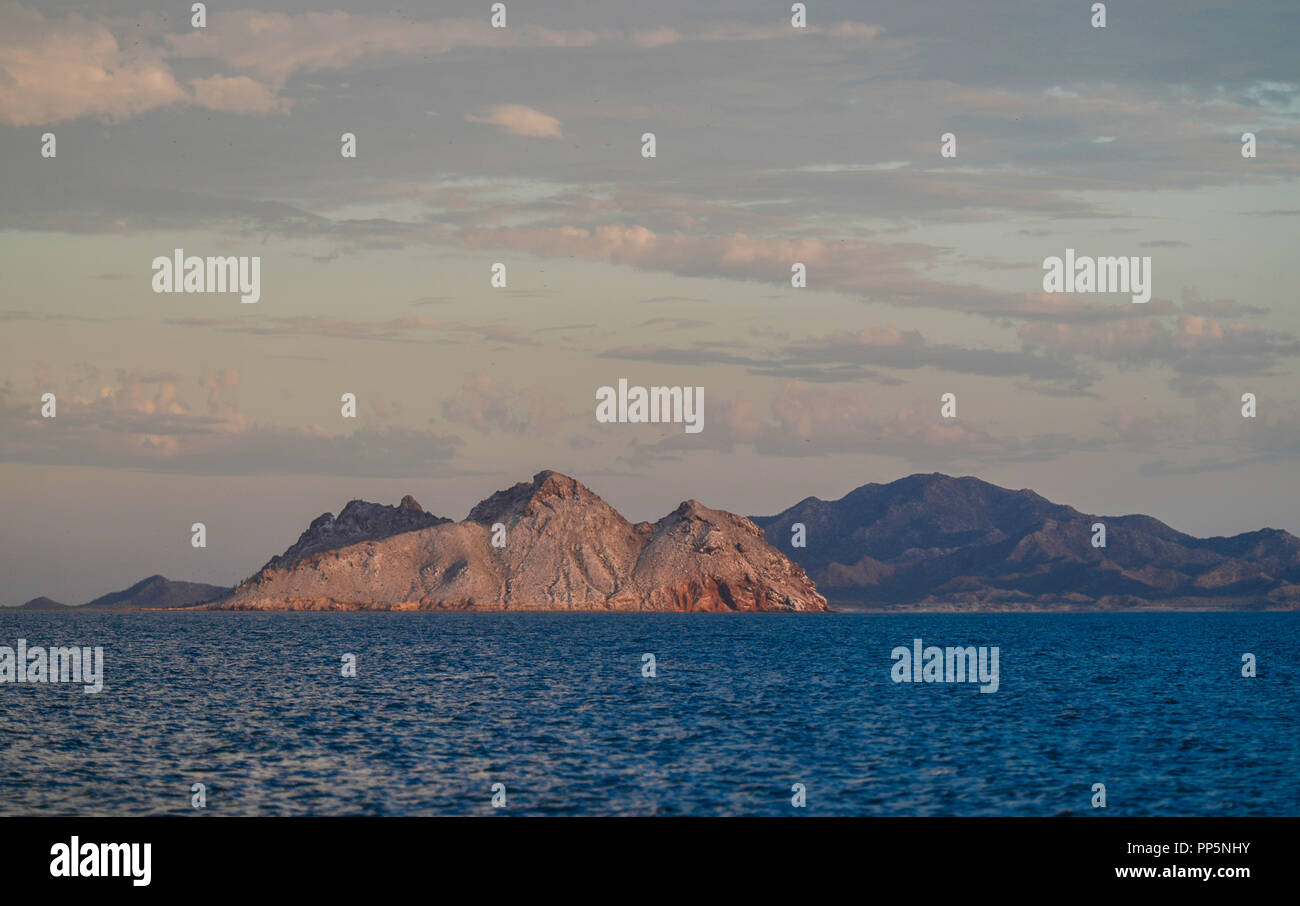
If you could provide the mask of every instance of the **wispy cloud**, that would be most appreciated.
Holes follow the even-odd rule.
[[[464,442],[453,434],[375,423],[349,429],[253,421],[238,407],[239,371],[227,368],[192,380],[173,374],[118,373],[112,381],[97,380],[94,372],[66,376],[57,400],[57,418],[43,418],[31,401],[40,399],[36,388],[0,388],[0,462],[138,470],[199,475],[268,475],[417,476],[449,467]],[[51,375],[45,375],[44,388],[52,385]]]
[[[492,125],[509,134],[527,137],[559,139],[563,137],[560,121],[556,118],[529,107],[517,104],[503,104],[492,107],[485,116],[466,114],[465,118],[468,122]]]

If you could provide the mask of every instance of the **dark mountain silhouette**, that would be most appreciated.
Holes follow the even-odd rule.
[[[65,610],[70,608],[70,605],[63,604],[44,596],[41,596],[30,600],[18,606],[14,609],[41,610]]]
[[[200,583],[170,580],[160,575],[153,575],[123,590],[104,595],[79,606],[62,604],[47,597],[38,597],[19,606],[23,609],[36,610],[83,610],[173,608],[205,603],[230,594],[230,587]]]
[[[538,610],[756,610],[821,611],[826,603],[800,568],[765,542],[761,529],[745,518],[687,501],[656,523],[632,524],[579,481],[546,470],[477,504],[464,522],[454,523],[424,514],[413,501],[398,509],[353,501],[333,523],[321,516],[287,554],[278,557],[210,609],[308,610],[369,609]],[[348,512],[376,514],[376,520],[354,530],[335,530]],[[377,535],[351,544],[354,531]],[[402,519],[426,524],[400,531]]]
[[[184,607],[207,602],[229,594],[231,588],[201,583],[169,580],[163,576],[155,574],[121,591],[103,595],[81,606],[85,609],[135,609]]]
[[[870,607],[923,607],[929,609],[1292,609],[1300,607],[1300,539],[1282,530],[1264,529],[1230,537],[1195,538],[1144,515],[1109,517],[1087,515],[1026,490],[1013,491],[970,477],[956,478],[937,473],[913,475],[887,484],[867,484],[832,502],[810,497],[775,516],[753,517],[772,544],[803,566],[832,603]],[[791,547],[793,524],[806,526],[806,548]],[[1092,525],[1099,522],[1106,526],[1106,547],[1094,547]]]

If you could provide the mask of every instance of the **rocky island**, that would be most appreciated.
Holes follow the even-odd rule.
[[[531,480],[494,494],[474,507],[462,523],[426,514],[409,496],[396,508],[354,501],[337,517],[319,517],[292,548],[237,586],[229,597],[204,606],[224,610],[582,610],[605,611],[825,611],[828,605],[802,569],[766,542],[761,530],[748,519],[688,500],[657,522],[633,524],[577,480],[545,470]]]

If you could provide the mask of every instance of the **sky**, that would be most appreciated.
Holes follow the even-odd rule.
[[[1100,514],[1148,513],[1194,535],[1224,535],[1270,526],[1300,533],[1300,486],[1293,479],[1300,442],[1300,316],[1292,267],[1300,218],[1300,7],[1293,2],[1108,4],[1106,27],[1093,28],[1091,2],[808,2],[806,28],[793,28],[789,2],[506,2],[506,27],[493,28],[489,3],[430,3],[387,11],[379,3],[207,5],[205,28],[193,27],[189,3],[0,1],[0,575],[0,604],[46,595],[74,605],[152,575],[233,585],[290,545],[313,518],[358,497],[393,504],[409,492],[430,512],[460,520],[477,501],[549,467],[578,478],[633,520],[661,518],[685,498],[753,516],[921,471],[971,475]],[[1043,261],[1070,248],[1081,255],[1151,257],[1152,296],[1044,292]],[[628,384],[704,387],[704,426],[597,423],[596,388]],[[260,257],[261,296],[154,292],[152,262],[179,247],[188,255]],[[957,418],[940,415],[942,394],[956,394]],[[1256,394],[1257,417],[1242,418],[1242,393]],[[791,286],[792,263],[805,264],[807,287]],[[206,525],[207,547],[190,545],[194,522]],[[342,394],[356,394],[356,419],[342,416]],[[1242,156],[1242,133],[1256,135],[1256,157]],[[343,133],[356,136],[356,157],[341,155]],[[55,394],[56,417],[42,417],[44,393]],[[505,265],[506,286],[490,285],[495,263]],[[955,157],[940,154],[943,134],[955,136]],[[643,157],[643,134],[655,134],[655,157]]]

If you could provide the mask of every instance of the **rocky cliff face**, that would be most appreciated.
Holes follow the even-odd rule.
[[[319,518],[295,546],[236,588],[232,597],[210,606],[222,609],[374,609],[690,611],[823,611],[827,606],[803,571],[766,542],[760,529],[748,519],[688,501],[658,522],[633,524],[573,478],[547,471],[478,503],[463,523],[442,521],[349,544],[334,543],[343,538]],[[497,524],[503,527],[504,546],[492,544]]]
[[[835,502],[809,498],[773,517],[754,517],[771,543],[802,565],[832,602],[875,607],[924,607],[928,609],[1292,609],[1300,607],[1300,538],[1272,528],[1226,538],[1194,538],[1145,515],[1106,517],[1088,515],[1025,490],[1011,491],[971,477],[913,475],[892,483],[863,485]],[[792,525],[804,523],[807,547],[791,548]],[[1106,525],[1106,547],[1092,546],[1092,524]]]
[[[377,540],[434,525],[449,523],[450,519],[439,517],[425,511],[412,496],[408,495],[395,507],[355,499],[349,502],[336,517],[328,512],[317,517],[302,534],[296,543],[282,554],[272,558],[264,568],[286,567],[310,555],[336,549],[367,540]]]

